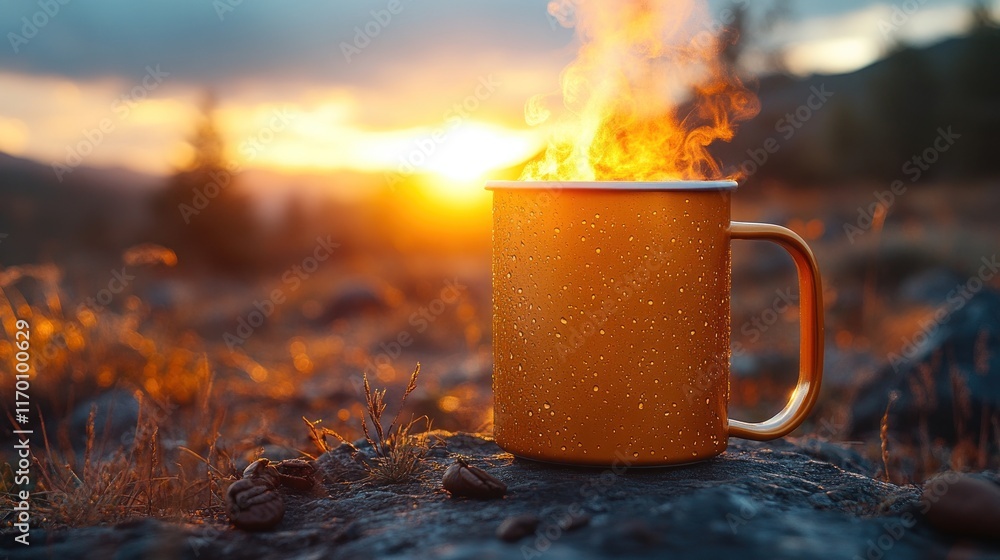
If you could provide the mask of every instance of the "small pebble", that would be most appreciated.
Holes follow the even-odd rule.
[[[586,526],[590,523],[592,518],[589,514],[584,513],[579,515],[572,515],[560,522],[561,528],[565,531],[570,532],[580,528]]]
[[[525,515],[512,516],[505,519],[497,529],[496,534],[499,539],[508,542],[515,542],[534,533],[540,523],[540,519],[536,516],[531,514],[523,514]]]
[[[928,522],[942,532],[958,537],[986,539],[1000,539],[1000,485],[974,477],[955,473],[947,473],[925,482],[921,499],[921,509],[925,511]]]

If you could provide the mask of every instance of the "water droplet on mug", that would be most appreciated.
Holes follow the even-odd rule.
[[[561,229],[557,227],[554,230],[555,233],[557,234],[561,233]]]
[[[638,409],[643,411],[644,405],[641,401],[638,405]]]
[[[601,252],[601,248],[597,248],[596,251],[597,254],[600,254]]]
[[[598,392],[599,391],[599,387],[596,385],[593,386],[593,391],[596,392]]]
[[[560,320],[561,323],[565,325],[568,324],[568,320],[564,317],[563,316]]]
[[[545,402],[543,405],[543,408],[547,410],[548,410],[552,407],[551,406],[549,402]]]

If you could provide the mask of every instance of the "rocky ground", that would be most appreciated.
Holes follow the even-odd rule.
[[[4,541],[0,553],[6,559],[174,559],[253,558],[257,559],[380,558],[702,558],[1000,558],[1000,542],[960,538],[939,529],[927,504],[949,506],[959,497],[946,481],[921,495],[921,489],[880,482],[869,475],[879,469],[848,449],[820,441],[784,441],[762,444],[733,440],[725,455],[702,464],[666,469],[574,469],[516,460],[489,439],[473,435],[436,432],[439,443],[433,447],[421,479],[406,484],[382,485],[367,481],[358,456],[346,444],[316,461],[325,481],[304,494],[281,490],[288,509],[283,520],[273,532],[249,533],[224,526],[194,526],[149,520],[114,526],[58,531],[33,530],[30,548]],[[459,457],[501,479],[509,487],[504,499],[482,501],[452,497],[441,488],[442,473]],[[1000,473],[981,473],[980,479],[1000,483]]]

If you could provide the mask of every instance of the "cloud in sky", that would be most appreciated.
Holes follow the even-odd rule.
[[[559,71],[574,57],[573,31],[561,28],[546,12],[546,0],[510,0],[491,2],[416,0],[331,1],[257,2],[229,0],[105,0],[98,2],[51,0],[60,7],[54,15],[45,14],[38,2],[0,2],[0,149],[46,161],[60,161],[104,119],[111,119],[115,130],[103,137],[86,161],[91,165],[123,165],[165,173],[184,160],[184,140],[197,114],[196,103],[207,87],[223,100],[220,115],[233,151],[261,130],[271,111],[289,106],[299,118],[250,163],[269,165],[282,161],[291,166],[370,168],[407,156],[415,144],[445,123],[454,106],[473,95],[481,79],[489,78],[502,84],[467,118],[470,127],[448,141],[459,144],[483,137],[482,130],[492,130],[503,138],[493,148],[509,147],[511,158],[541,144],[538,134],[524,131],[523,106],[531,95],[558,90]],[[848,70],[865,63],[880,52],[877,20],[892,9],[887,2],[844,0],[838,3],[803,1],[794,2],[795,20],[769,38],[779,46],[790,45],[789,61],[795,71]],[[900,31],[901,37],[928,40],[955,31],[966,4],[957,0],[928,0]],[[123,118],[115,108],[140,87],[149,66],[170,74]],[[33,35],[22,19],[45,21]],[[439,154],[463,154],[462,146],[443,147]],[[726,6],[726,0],[709,0],[713,10]],[[377,37],[357,37],[359,31],[376,31]],[[350,60],[344,55],[344,44],[353,45]]]
[[[468,60],[499,50],[514,57],[553,50],[569,42],[570,32],[551,26],[542,1],[528,0],[497,2],[449,2],[442,0],[397,0],[396,14],[388,13],[389,2],[355,2],[311,0],[283,3],[245,1],[231,8],[226,0],[154,0],[150,1],[107,0],[97,3],[69,2],[15,55],[13,48],[0,49],[0,67],[24,73],[52,73],[77,79],[126,76],[152,62],[171,67],[178,79],[222,89],[241,87],[245,82],[266,80],[298,86],[330,84],[391,85],[401,69],[447,55]],[[41,11],[34,2],[0,4],[0,31],[21,33],[22,19]],[[368,26],[379,34],[348,63],[342,53],[341,42],[353,43],[358,29]]]

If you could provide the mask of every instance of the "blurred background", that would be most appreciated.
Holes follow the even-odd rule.
[[[430,416],[436,428],[488,430],[491,422],[490,196],[482,188],[485,179],[513,179],[545,146],[546,129],[525,125],[524,104],[532,94],[557,91],[559,73],[575,56],[577,41],[538,0],[485,3],[435,1],[243,3],[228,0],[136,3],[112,0],[95,4],[2,3],[0,9],[0,267],[0,361],[14,364],[14,316],[30,320],[36,373],[31,394],[55,440],[78,452],[90,418],[108,449],[131,443],[139,417],[155,418],[164,444],[205,450],[223,440],[233,456],[284,449],[314,450],[301,417],[357,438],[362,371],[397,396],[418,360],[424,369],[407,411]],[[1000,3],[957,0],[814,2],[709,2],[728,58],[760,98],[761,112],[729,143],[712,146],[728,175],[743,177],[733,218],[784,224],[804,236],[817,252],[826,287],[828,354],[821,408],[800,435],[821,444],[850,441],[855,454],[838,460],[881,460],[881,444],[889,441],[892,477],[911,481],[943,468],[996,467],[1000,440],[1000,274],[992,274],[1000,237],[1000,142]],[[781,249],[743,242],[734,248],[733,416],[764,418],[780,408],[796,377],[798,339],[794,266]]]

